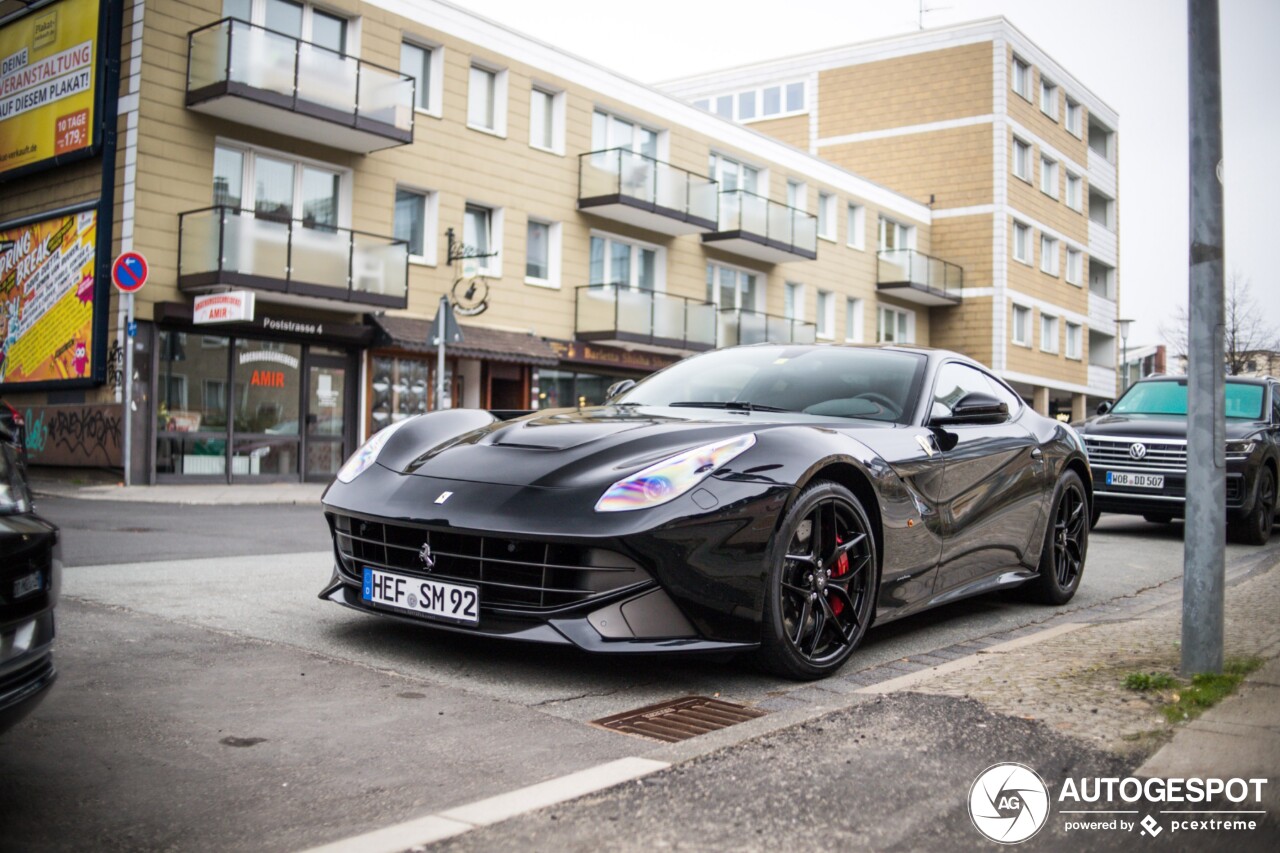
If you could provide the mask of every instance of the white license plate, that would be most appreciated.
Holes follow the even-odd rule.
[[[1159,489],[1164,488],[1164,476],[1139,473],[1115,472],[1106,472],[1106,485],[1127,486],[1140,488]]]
[[[430,617],[471,625],[479,624],[479,593],[478,588],[394,574],[364,566],[363,573],[362,596],[365,601],[393,607]]]
[[[13,595],[14,599],[19,599],[39,591],[43,586],[42,572],[37,571],[28,575],[15,579],[13,587]]]

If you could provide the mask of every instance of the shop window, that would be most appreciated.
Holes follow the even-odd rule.
[[[372,427],[371,432],[375,432],[388,425],[418,414],[428,411],[431,388],[429,363],[425,360],[390,356],[375,356],[372,360],[371,409]]]

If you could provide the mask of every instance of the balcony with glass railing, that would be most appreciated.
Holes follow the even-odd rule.
[[[817,217],[743,190],[730,190],[719,193],[719,217],[715,232],[703,234],[702,239],[705,245],[758,261],[776,263],[817,259]]]
[[[261,216],[233,207],[217,206],[179,214],[179,288],[185,292],[200,292],[219,287],[236,287],[370,306],[402,309],[407,307],[408,244],[404,241],[345,228],[312,225],[303,221]]]
[[[787,343],[808,344],[816,342],[816,327],[815,323],[738,308],[722,308],[717,311],[717,330],[716,347],[723,347],[759,343]]]
[[[227,18],[188,33],[187,106],[193,110],[297,138],[312,140],[348,151],[366,153],[413,142],[415,79],[399,72],[235,18]]]
[[[711,179],[627,149],[617,148],[580,154],[578,209],[616,221],[665,234],[676,236],[715,230],[718,204],[717,183]]]
[[[927,306],[958,305],[961,301],[961,293],[963,286],[963,269],[959,266],[911,249],[891,249],[878,251],[877,290],[903,300]]]
[[[615,344],[653,351],[682,354],[708,350],[716,347],[716,310],[713,304],[687,298],[615,284],[579,286],[576,291],[575,338],[582,341]]]

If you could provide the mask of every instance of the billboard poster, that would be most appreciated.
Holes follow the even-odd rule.
[[[90,149],[94,142],[95,74],[98,62],[99,0],[61,0],[6,24],[0,31],[0,176],[52,159]]]
[[[94,327],[97,207],[0,228],[0,316],[0,387],[37,383],[92,380],[94,376]]]

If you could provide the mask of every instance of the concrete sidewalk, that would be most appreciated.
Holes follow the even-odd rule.
[[[247,485],[197,484],[137,485],[126,487],[121,483],[105,481],[101,475],[56,476],[35,468],[29,475],[30,485],[37,498],[44,496],[96,501],[159,503],[175,505],[318,505],[328,483],[272,483]]]

